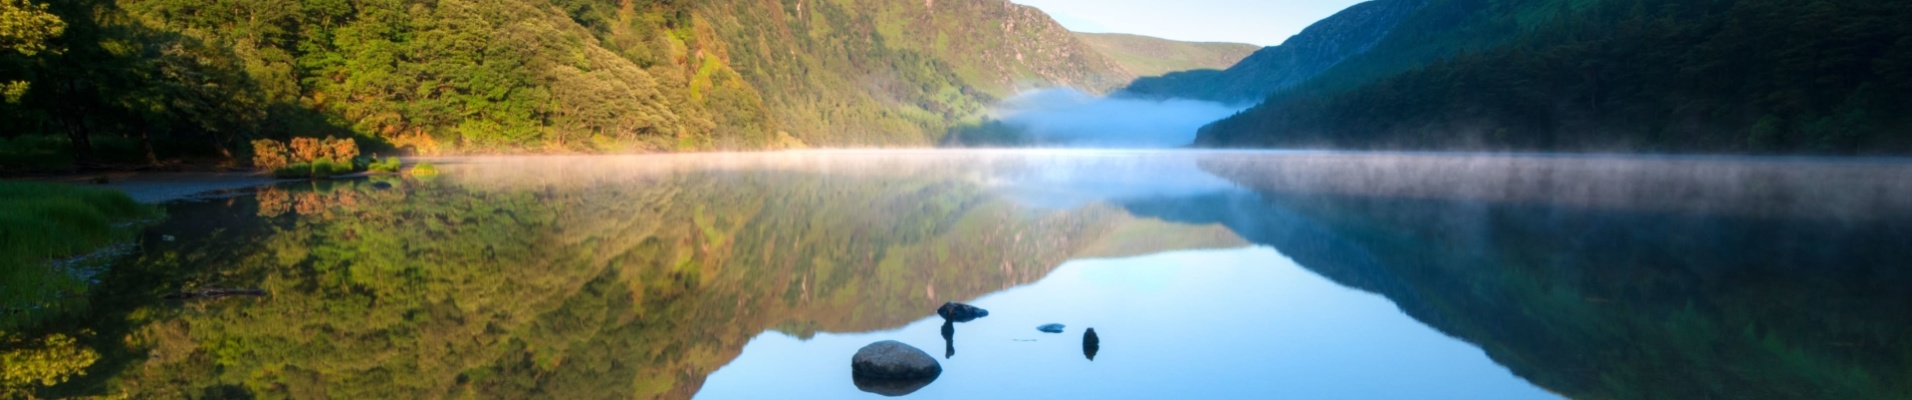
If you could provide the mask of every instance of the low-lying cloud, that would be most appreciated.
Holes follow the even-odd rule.
[[[1073,89],[1061,88],[1029,91],[1007,100],[992,111],[992,118],[1022,131],[1034,141],[1045,146],[1117,148],[1156,148],[1185,146],[1192,143],[1199,127],[1232,115],[1247,107],[1230,106],[1219,103],[1182,99],[1160,100],[1102,97],[1092,95]]]

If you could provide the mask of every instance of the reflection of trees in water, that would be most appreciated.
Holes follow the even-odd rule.
[[[1623,207],[1562,208],[1533,203],[1311,190],[1311,185],[1257,186],[1267,179],[1248,170],[1218,169],[1220,173],[1259,190],[1259,195],[1225,195],[1130,204],[1136,214],[1193,223],[1222,222],[1249,240],[1274,246],[1300,264],[1339,283],[1384,295],[1421,322],[1483,348],[1490,357],[1533,383],[1573,398],[1828,398],[1875,399],[1912,397],[1912,382],[1900,378],[1912,368],[1912,348],[1898,343],[1912,332],[1903,310],[1912,305],[1912,275],[1897,260],[1912,243],[1897,209],[1845,210],[1839,212],[1875,216],[1856,220],[1783,213],[1710,215]],[[1783,203],[1754,209],[1779,210],[1826,207],[1818,204]],[[1816,190],[1840,190],[1837,180],[1821,182]],[[1850,204],[1877,205],[1875,198]]]
[[[772,327],[805,338],[817,331],[859,331],[892,327],[923,317],[937,306],[926,285],[946,299],[968,298],[1037,280],[1111,225],[1122,213],[1106,206],[1053,214],[1021,209],[968,184],[936,179],[832,179],[808,173],[720,172],[505,187],[477,187],[441,182],[401,181],[390,191],[351,181],[286,186],[262,191],[255,203],[181,205],[180,220],[158,230],[197,240],[154,244],[117,279],[146,271],[148,293],[207,287],[263,287],[271,298],[172,303],[145,297],[108,314],[131,315],[121,343],[105,333],[95,341],[111,359],[86,380],[45,394],[119,392],[141,397],[175,397],[231,393],[297,398],[422,398],[464,395],[499,398],[690,397],[708,374],[735,357],[748,339]],[[207,223],[193,216],[233,214],[265,217]]]

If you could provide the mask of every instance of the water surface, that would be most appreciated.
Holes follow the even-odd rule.
[[[9,354],[61,354],[69,362],[33,366],[71,379],[36,395],[122,394],[137,398],[879,398],[853,385],[848,360],[858,347],[884,339],[908,343],[935,355],[946,371],[911,398],[1912,398],[1912,275],[1903,262],[1912,247],[1912,165],[1901,161],[1516,155],[1138,151],[909,151],[439,159],[442,175],[284,184],[166,206],[170,217],[81,297],[60,300],[6,328],[15,337],[75,340],[12,340]],[[990,308],[990,317],[954,325],[947,343],[934,308],[949,300]],[[271,295],[178,299],[178,294],[218,288],[261,288]],[[1083,354],[1082,333],[1093,326],[1102,340],[1093,360]],[[1036,331],[1046,322],[1068,325],[1061,335]]]

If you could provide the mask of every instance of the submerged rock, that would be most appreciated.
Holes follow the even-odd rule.
[[[990,315],[987,310],[966,304],[953,302],[948,302],[937,309],[937,314],[947,320],[955,322],[968,322]]]
[[[1083,340],[1083,350],[1086,357],[1092,361],[1099,351],[1099,338],[1094,329],[1092,328],[1088,328],[1085,333]]]
[[[1048,333],[1062,333],[1065,329],[1065,325],[1054,323],[1042,325],[1037,328],[1040,331]]]
[[[916,379],[877,379],[853,376],[853,382],[858,389],[865,392],[891,397],[897,397],[911,394],[925,387],[934,382],[935,377]]]
[[[882,341],[865,346],[854,355],[852,360],[853,374],[858,377],[879,380],[907,380],[928,378],[932,379],[939,375],[942,370],[939,363],[928,354],[912,346],[894,341]]]

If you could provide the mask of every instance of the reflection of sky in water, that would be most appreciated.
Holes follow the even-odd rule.
[[[859,347],[880,340],[898,340],[937,356],[946,370],[936,382],[908,397],[963,399],[1018,398],[1338,398],[1513,399],[1554,397],[1512,375],[1473,346],[1448,337],[1409,318],[1382,297],[1342,287],[1309,272],[1272,249],[1261,247],[1221,251],[1180,252],[1126,259],[1072,261],[1037,283],[987,296],[972,303],[992,311],[989,317],[955,327],[956,356],[942,360],[941,320],[925,309],[926,318],[894,331],[851,334],[820,334],[806,342],[777,332],[766,332],[750,342],[736,360],[709,376],[698,399],[804,398],[876,398],[851,385],[849,359]],[[1103,344],[1094,362],[1084,359],[1080,345],[1084,328],[1095,327]],[[1068,325],[1065,334],[1042,334],[1034,327],[1051,321]]]
[[[1234,189],[1237,185],[1206,172],[1199,167],[1200,153],[1132,152],[1123,151],[1058,151],[1029,155],[1029,166],[1021,168],[1007,168],[994,172],[987,182],[1005,196],[1027,206],[1057,209],[1068,209],[1098,202],[1118,202],[1143,199],[1192,197]]]

